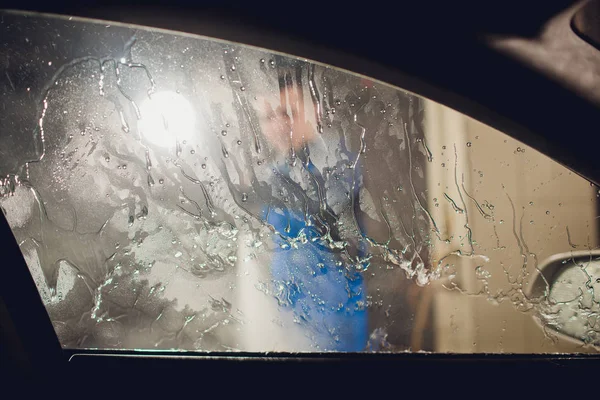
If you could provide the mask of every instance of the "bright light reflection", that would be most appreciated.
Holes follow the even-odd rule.
[[[179,94],[168,91],[154,93],[151,98],[145,100],[140,106],[141,119],[138,122],[138,127],[143,138],[152,144],[167,148],[172,147],[176,144],[176,139],[180,141],[189,140],[193,135],[195,123],[195,113],[193,108],[189,101]]]

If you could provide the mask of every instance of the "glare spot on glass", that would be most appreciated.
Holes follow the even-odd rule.
[[[195,115],[193,107],[187,99],[181,95],[174,92],[166,91],[155,93],[141,104],[140,109],[141,118],[138,124],[141,136],[146,140],[154,145],[167,148],[175,146],[176,140],[182,141],[191,139],[194,131],[195,123]]]

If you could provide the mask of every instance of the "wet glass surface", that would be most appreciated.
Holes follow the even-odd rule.
[[[589,252],[591,266],[598,264],[598,198],[600,189],[532,149],[457,112],[397,88],[341,70],[284,55],[222,41],[143,28],[65,18],[3,13],[0,19],[2,72],[0,76],[0,206],[16,236],[63,347],[73,348],[168,349],[206,351],[312,351],[597,352],[600,341],[598,267],[579,267],[588,278],[575,283],[584,295],[563,301],[578,319],[577,341],[556,334],[566,311],[557,308],[556,288],[533,295],[529,289],[545,259],[557,253]]]

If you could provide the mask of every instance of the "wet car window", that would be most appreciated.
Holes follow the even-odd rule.
[[[0,204],[23,253],[62,345],[67,348],[151,349],[201,351],[337,351],[528,352],[596,352],[600,343],[600,319],[597,187],[533,149],[462,114],[404,90],[345,71],[295,57],[218,40],[146,28],[71,18],[4,12],[0,18],[2,72],[0,76]],[[556,277],[554,287],[541,271],[545,261],[560,253],[577,255]]]

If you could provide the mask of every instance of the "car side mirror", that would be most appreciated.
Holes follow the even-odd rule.
[[[552,256],[540,265],[530,287],[529,292],[530,299],[538,304],[538,314],[536,320],[543,328],[555,331],[557,335],[570,341],[582,344],[600,345],[600,250],[588,250],[563,253]]]

